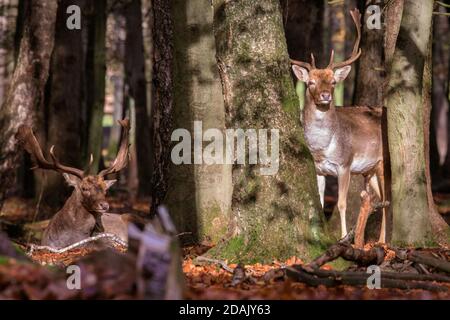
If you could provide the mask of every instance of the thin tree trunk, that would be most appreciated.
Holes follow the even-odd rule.
[[[158,206],[162,203],[167,191],[168,168],[170,163],[170,151],[172,128],[172,64],[173,56],[172,49],[173,29],[171,17],[171,1],[167,0],[153,0],[153,22],[154,57],[153,82],[154,88],[153,101],[152,105],[153,129],[154,166],[152,180],[152,194],[151,213],[154,214]]]
[[[18,164],[19,154],[19,145],[15,138],[18,127],[23,124],[32,125],[35,119],[35,111],[38,106],[43,103],[43,91],[47,79],[51,54],[54,42],[54,31],[57,8],[57,0],[27,1],[24,16],[24,30],[19,52],[17,65],[13,75],[6,99],[0,110],[0,152],[2,156],[0,162],[0,208],[8,190],[14,181],[15,170]]]
[[[134,102],[136,117],[136,128],[135,132],[138,176],[139,184],[138,193],[141,195],[149,195],[151,191],[152,155],[151,152],[152,147],[151,132],[149,117],[147,110],[147,99],[145,69],[142,23],[141,14],[141,0],[133,0],[125,8],[126,25],[125,64],[125,80],[129,87],[129,96],[133,98]]]
[[[228,128],[278,129],[279,133],[279,169],[274,175],[261,175],[262,165],[244,165],[234,164],[233,169],[233,194],[231,227],[233,232],[228,241],[214,248],[215,253],[226,258],[247,261],[251,260],[266,261],[276,257],[281,259],[294,255],[305,257],[316,255],[313,248],[317,249],[324,241],[323,219],[317,189],[314,165],[310,154],[304,142],[302,129],[299,122],[299,109],[289,68],[289,62],[279,2],[275,0],[252,1],[248,0],[235,1],[213,0],[215,14],[214,23],[218,61],[225,101]]]
[[[87,118],[87,124],[88,132],[86,153],[84,155],[84,161],[88,162],[90,156],[92,153],[94,161],[91,167],[91,172],[97,172],[98,170],[101,156],[103,128],[102,124],[105,95],[105,84],[106,62],[105,56],[106,48],[105,44],[106,40],[106,23],[107,19],[106,8],[106,0],[98,0],[89,2],[92,12],[89,16],[89,31],[87,48],[86,67],[87,96],[86,103],[88,115]]]
[[[388,124],[389,147],[391,158],[392,187],[393,233],[393,242],[397,243],[423,245],[429,244],[436,238],[432,231],[428,194],[426,160],[424,141],[424,120],[425,108],[423,104],[423,93],[424,87],[422,82],[424,75],[425,60],[428,50],[429,37],[431,30],[433,4],[431,0],[423,1],[411,0],[404,3],[402,19],[389,73],[389,82],[386,94],[386,101]],[[433,228],[435,232],[440,231]]]

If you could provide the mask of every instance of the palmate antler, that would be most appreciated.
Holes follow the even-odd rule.
[[[122,128],[122,132],[121,143],[120,148],[115,159],[107,169],[102,170],[99,174],[99,176],[106,176],[106,175],[118,172],[124,168],[127,164],[129,156],[129,135],[130,125],[128,119],[118,121]]]
[[[32,155],[38,168],[57,171],[61,173],[66,173],[74,175],[81,179],[86,176],[88,171],[83,172],[82,170],[64,165],[59,162],[54,153],[54,145],[50,149],[50,154],[53,161],[48,161],[44,156],[41,148],[32,130],[29,126],[23,125],[19,127],[16,137],[23,146],[26,151]],[[125,167],[127,163],[129,150],[129,133],[130,125],[128,119],[118,121],[122,128],[122,138],[120,148],[115,160],[112,162],[111,166],[99,173],[99,176],[105,176],[119,171]],[[91,154],[90,165],[92,162],[92,156]]]
[[[357,33],[357,37],[354,46],[351,56],[346,60],[340,62],[334,63],[334,50],[331,51],[330,60],[327,69],[333,69],[340,68],[347,65],[351,64],[358,59],[361,54],[361,50],[359,47],[361,36],[361,22],[360,24],[361,16],[359,10],[355,8],[355,9],[349,11],[351,15],[356,28]],[[290,59],[291,63],[305,68],[309,71],[316,68],[314,56],[311,52],[311,64],[301,61]]]
[[[44,156],[41,148],[32,130],[29,126],[23,125],[19,127],[16,137],[21,143],[27,152],[31,154],[34,158],[37,167],[44,169],[53,170],[57,171],[61,173],[66,173],[74,175],[81,179],[82,179],[84,175],[82,170],[76,168],[63,165],[58,161],[54,153],[54,146],[51,147],[50,152],[53,162],[48,161]]]

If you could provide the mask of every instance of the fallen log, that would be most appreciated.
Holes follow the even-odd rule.
[[[371,274],[360,272],[341,272],[337,271],[329,272],[322,270],[315,270],[313,271],[306,269],[299,265],[295,265],[290,267],[286,267],[286,275],[291,279],[295,281],[304,283],[310,286],[316,287],[322,285],[329,287],[335,287],[340,285],[361,286],[368,286],[368,279],[371,275]],[[392,273],[386,274],[380,272],[381,280],[381,288],[388,288],[408,290],[415,289],[419,289],[431,291],[444,292],[449,290],[447,286],[435,284],[420,280],[403,279],[398,277]],[[420,275],[419,278],[424,275]]]

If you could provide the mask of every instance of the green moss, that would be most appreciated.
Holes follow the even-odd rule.
[[[218,204],[214,203],[212,206],[208,207],[203,210],[202,217],[201,221],[199,221],[200,225],[200,233],[199,235],[200,239],[208,238],[214,243],[216,243],[222,239],[223,239],[226,234],[227,230],[227,221],[224,220],[226,216]]]

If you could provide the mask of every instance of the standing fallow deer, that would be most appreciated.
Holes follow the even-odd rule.
[[[341,233],[343,238],[347,233],[346,216],[347,197],[351,174],[360,174],[364,176],[366,183],[366,189],[369,184],[377,194],[381,201],[385,201],[383,159],[382,126],[381,127],[382,108],[357,106],[340,108],[336,108],[333,102],[333,93],[336,84],[346,78],[351,69],[351,64],[358,59],[361,54],[359,44],[361,36],[360,23],[361,16],[359,10],[355,9],[350,11],[357,31],[357,37],[351,57],[343,62],[334,63],[334,51],[331,52],[330,62],[326,68],[322,69],[316,67],[313,54],[311,54],[311,63],[291,60],[293,70],[298,80],[305,82],[307,87],[305,105],[303,111],[304,134],[306,142],[314,159],[321,203],[323,207],[324,201],[325,176],[329,175],[338,177],[338,206],[341,222]],[[384,243],[386,239],[386,210],[384,207],[379,242]]]
[[[117,173],[126,166],[128,160],[129,150],[129,120],[125,119],[118,122],[122,127],[122,135],[120,147],[116,158],[109,167],[103,170],[98,175],[91,175],[79,169],[63,165],[59,162],[54,153],[54,146],[51,147],[50,152],[52,161],[48,161],[44,156],[40,146],[30,127],[22,125],[18,130],[17,137],[27,152],[31,154],[36,164],[36,168],[52,170],[62,173],[65,179],[70,186],[74,187],[74,190],[60,211],[53,216],[44,232],[41,244],[55,248],[63,248],[89,237],[93,234],[97,221],[100,221],[99,217],[109,209],[109,205],[106,199],[106,192],[117,180],[106,180],[105,177],[110,174]]]

